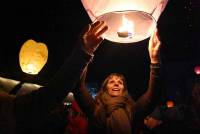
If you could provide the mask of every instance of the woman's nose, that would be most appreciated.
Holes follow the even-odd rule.
[[[117,86],[119,85],[116,81],[114,85]]]

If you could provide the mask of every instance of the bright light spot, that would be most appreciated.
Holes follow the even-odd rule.
[[[35,64],[28,64],[24,66],[24,72],[28,73],[29,74],[37,74],[37,68]]]
[[[122,17],[122,26],[119,28],[118,33],[117,31],[119,37],[132,37],[134,32],[133,33],[134,26],[132,21],[128,20],[125,16],[124,14]]]
[[[195,73],[198,75],[200,75],[200,66],[196,66],[194,69]]]
[[[170,100],[168,100],[166,104],[168,108],[174,107],[174,102]]]

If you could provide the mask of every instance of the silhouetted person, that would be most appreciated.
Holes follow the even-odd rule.
[[[23,134],[40,133],[39,127],[40,128],[49,111],[53,109],[57,104],[61,104],[66,95],[67,95],[68,91],[67,89],[73,89],[79,80],[82,73],[84,69],[87,65],[92,60],[94,51],[96,50],[99,45],[103,40],[101,36],[108,28],[104,22],[98,21],[86,27],[81,34],[79,43],[74,50],[71,55],[67,59],[62,67],[56,74],[48,83],[46,86],[42,87],[38,90],[34,91],[29,94],[24,95],[16,97],[8,94],[4,92],[0,92],[0,134]]]
[[[192,93],[190,97],[189,101],[184,104],[178,104],[174,106],[169,108],[165,106],[160,106],[155,109],[153,113],[148,116],[144,121],[144,124],[152,131],[148,131],[155,134],[185,134],[189,133],[194,134],[199,134],[200,132],[200,86],[200,82],[199,78],[197,78],[194,83],[193,87],[192,88]]]

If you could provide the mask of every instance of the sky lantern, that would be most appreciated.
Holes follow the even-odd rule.
[[[156,27],[158,19],[166,6],[168,0],[81,0],[82,4],[93,23],[94,22],[98,20],[106,22],[109,28],[107,32],[104,35],[105,39],[109,40],[113,42],[124,43],[131,43],[140,41],[145,39],[148,38]]]
[[[174,102],[172,100],[168,100],[166,103],[167,107],[169,108],[174,107]]]
[[[43,43],[37,42],[31,39],[29,40],[27,40],[22,46],[20,50],[19,57],[20,66],[23,72],[34,75],[39,73],[46,63],[48,58],[48,51],[47,46]]]
[[[196,75],[200,75],[200,66],[195,66],[194,69],[194,71]]]

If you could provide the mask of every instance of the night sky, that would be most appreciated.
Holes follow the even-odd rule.
[[[1,62],[0,67],[1,68],[0,75],[7,78],[20,80],[26,77],[28,82],[32,82],[43,85],[53,76],[63,63],[66,57],[68,57],[76,43],[79,34],[85,25],[91,22],[87,14],[79,0],[58,0],[54,1],[31,0],[27,1],[18,1],[14,3],[8,0],[5,4],[1,4],[1,23],[0,27],[1,37],[1,47],[0,58]],[[171,0],[168,4],[165,10],[158,21],[158,26],[162,43],[161,56],[163,67],[165,86],[170,91],[180,90],[182,79],[190,75],[193,66],[200,63],[200,25],[200,2],[197,0]],[[149,38],[145,40],[134,44],[129,44],[121,45],[104,40],[104,41],[95,53],[94,61],[89,67],[89,73],[87,78],[88,82],[96,82],[100,83],[109,73],[116,72],[124,74],[127,80],[128,86],[131,94],[139,95],[147,87],[149,70],[149,60],[147,47]],[[49,55],[48,62],[37,76],[27,76],[20,70],[18,55],[22,44],[29,39],[33,39],[36,41],[46,43],[49,51]]]

